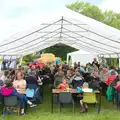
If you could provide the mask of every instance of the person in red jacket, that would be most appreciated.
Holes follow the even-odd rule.
[[[113,80],[114,81],[116,78],[116,74],[114,70],[112,71],[111,72],[111,76],[109,76],[107,81],[106,82],[107,85],[109,86]]]

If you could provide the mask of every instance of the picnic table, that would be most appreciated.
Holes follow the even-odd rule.
[[[53,96],[55,93],[58,97],[59,93],[64,92],[70,92],[71,94],[78,95],[82,93],[80,92],[78,92],[77,89],[72,89],[68,88],[70,89],[52,89],[51,102],[51,113],[53,113]],[[100,96],[100,99],[99,100],[101,106],[101,96],[100,91],[94,91],[94,93]]]

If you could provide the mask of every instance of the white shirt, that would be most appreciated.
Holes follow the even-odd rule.
[[[87,88],[83,88],[82,91],[85,92],[93,92],[93,89]]]

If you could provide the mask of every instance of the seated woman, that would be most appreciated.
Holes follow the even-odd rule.
[[[29,99],[29,97],[34,99],[34,100],[38,102],[39,100],[40,102],[40,90],[41,92],[39,84],[40,85],[41,85],[41,81],[40,77],[36,76],[35,72],[31,71],[28,76],[29,77],[26,77],[27,88],[26,91],[26,95]],[[29,95],[33,90],[34,92],[34,93],[33,97],[30,97]]]
[[[15,79],[15,71],[16,73],[15,69],[11,69],[10,74],[11,75],[9,75],[13,82]]]
[[[4,82],[7,77],[8,75],[9,77],[9,71],[5,71],[3,75],[1,76],[0,80],[2,80],[3,84]]]
[[[77,89],[75,88],[80,87],[83,85],[84,81],[84,79],[79,72],[76,72],[74,78],[73,76],[72,84],[73,88]]]
[[[70,69],[69,71],[68,69],[66,76],[66,78],[64,79],[66,79],[68,84],[71,85],[72,83],[73,78],[73,74]]]
[[[118,76],[118,72],[116,71],[116,67],[113,66],[112,65],[108,71],[109,76],[111,73],[111,71],[115,71],[116,76]]]
[[[116,88],[118,88],[120,84],[119,85],[120,81],[120,70],[119,73],[117,77],[116,76],[115,80],[112,81],[108,88],[106,93],[107,97],[108,102],[109,101],[113,100],[113,97],[115,97],[114,92],[115,94],[115,89],[114,88],[118,89]]]
[[[26,77],[26,80],[27,84],[33,84],[37,86],[39,85],[41,81],[39,79],[33,71],[29,73],[28,77]]]
[[[108,75],[109,77],[108,73],[108,69],[106,68],[100,68],[100,79],[102,82],[106,82],[108,79]]]
[[[69,88],[69,85],[68,85],[66,80],[61,81],[63,82],[58,86],[58,89],[65,89]]]
[[[17,96],[20,101],[21,115],[25,115],[24,110],[24,109],[26,102],[29,106],[30,104],[30,107],[35,107],[36,105],[29,101],[25,95],[21,94],[19,94],[15,88],[13,86],[12,80],[8,79],[9,80],[5,80],[5,86],[1,88],[0,93],[2,96]]]
[[[93,89],[89,88],[89,85],[86,81],[83,85],[82,90],[84,92],[93,92]],[[83,103],[83,100],[80,100],[80,104],[82,108],[82,112],[81,110],[82,113],[87,112],[88,112],[88,105]],[[83,95],[83,97],[84,97],[84,96]]]
[[[85,72],[85,68],[82,64],[80,67],[80,71],[81,73],[85,73],[86,71]]]
[[[114,81],[116,78],[116,74],[114,70],[112,72],[111,70],[111,75],[109,76],[107,81],[106,82],[107,85],[109,86],[113,80]]]
[[[15,89],[16,89],[18,93],[23,94],[27,93],[26,92],[26,82],[23,78],[23,73],[22,72],[18,72],[16,75],[16,80],[14,80],[13,85]]]
[[[100,78],[99,71],[97,67],[95,66],[93,71],[91,72],[91,76],[96,79],[99,78]]]
[[[113,87],[117,85],[117,81],[118,83],[120,80],[120,71],[118,71],[118,75],[115,80],[111,82],[111,86]]]
[[[54,85],[55,87],[59,85],[61,82],[62,84],[62,80],[63,80],[65,76],[64,77],[64,73],[60,68],[56,74],[55,73],[54,80]]]

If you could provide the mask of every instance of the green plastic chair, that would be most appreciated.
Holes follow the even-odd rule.
[[[90,104],[95,104],[97,109],[98,114],[100,111],[100,104],[101,106],[100,102],[102,101],[98,101],[97,96],[94,92],[84,92],[83,95],[83,103]]]

